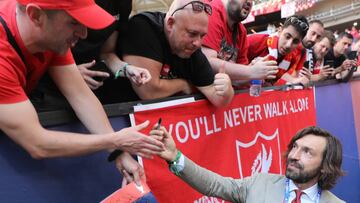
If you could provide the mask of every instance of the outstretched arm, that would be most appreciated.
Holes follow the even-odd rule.
[[[264,60],[257,60],[249,65],[232,63],[224,60],[217,57],[217,52],[210,48],[202,47],[202,51],[208,59],[211,66],[214,72],[219,72],[220,68],[224,66],[226,72],[232,80],[240,80],[263,79],[274,79],[278,70],[276,61],[269,61],[264,58]]]
[[[115,140],[110,142],[110,146],[103,147],[102,149],[112,150],[113,149],[120,149],[126,152],[149,158],[153,155],[156,154],[162,150],[162,143],[159,142],[139,132],[149,124],[147,122],[134,127],[125,128],[119,131],[114,133],[112,128],[102,106],[91,90],[86,85],[75,66],[70,65],[65,67],[52,67],[49,72],[58,86],[73,108],[78,117],[89,130],[90,132],[100,134],[106,133],[111,135],[110,138]],[[117,165],[120,170],[124,169],[133,176],[138,183],[142,174],[140,165],[134,161],[132,157],[128,155],[124,155],[117,158],[116,161]]]
[[[0,129],[12,139],[30,153],[31,156],[36,159],[64,156],[76,156],[90,153],[110,148],[118,147],[112,138],[117,136],[110,134],[104,134],[97,136],[90,135],[86,136],[82,134],[62,132],[52,131],[43,128],[40,124],[35,110],[30,101],[28,100],[22,102],[11,104],[0,104]]]
[[[145,67],[150,73],[152,77],[150,81],[142,86],[138,86],[132,82],[133,88],[138,95],[142,99],[151,99],[162,98],[170,96],[180,92],[191,94],[191,86],[186,80],[182,79],[160,79],[160,72],[163,65],[159,62],[145,57],[130,55],[124,56],[124,61],[137,66],[141,67]]]
[[[224,177],[218,174],[201,167],[183,155],[181,155],[184,162],[183,170],[179,171],[179,177],[188,184],[199,192],[208,196],[220,197],[225,200],[233,202],[245,202],[246,198],[247,190],[248,185],[252,182],[252,179],[241,179],[236,180],[232,178],[228,177]],[[165,150],[161,152],[159,156],[166,161],[173,162],[176,158],[178,150],[172,137],[163,126],[159,129],[153,129],[150,133],[151,136],[156,139],[163,142],[165,146]]]

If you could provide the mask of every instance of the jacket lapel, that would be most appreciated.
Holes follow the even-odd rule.
[[[274,180],[269,184],[267,184],[265,198],[265,202],[268,203],[282,203],[284,199],[285,183],[285,179],[284,177],[282,178],[274,178]]]
[[[320,203],[330,203],[330,199],[331,199],[328,191],[324,190],[323,190],[321,194],[320,201]]]

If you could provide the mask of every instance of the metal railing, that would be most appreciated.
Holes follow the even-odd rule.
[[[314,20],[320,20],[323,22],[325,22],[333,20],[338,19],[345,16],[349,16],[353,15],[355,11],[359,11],[360,13],[360,0],[356,0],[351,2],[351,4],[341,7],[333,9],[331,9],[328,11],[323,12],[318,14],[308,16],[308,19],[309,21]]]

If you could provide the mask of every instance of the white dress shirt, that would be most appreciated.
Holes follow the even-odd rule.
[[[318,189],[318,185],[316,182],[316,184],[307,189],[302,191],[304,194],[301,195],[301,203],[316,203],[317,199]],[[290,180],[289,183],[289,191],[291,191],[289,197],[289,203],[291,203],[296,197],[295,189],[296,191],[298,189],[296,185],[294,184],[292,180]]]

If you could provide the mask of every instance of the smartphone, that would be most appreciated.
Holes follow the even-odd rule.
[[[352,60],[356,60],[357,62],[358,56],[358,52],[356,51],[350,51],[347,56],[348,58],[348,59]],[[351,71],[355,72],[356,70],[357,72],[357,66],[352,66]]]
[[[305,69],[309,69],[309,61],[305,61],[303,65],[303,66]]]
[[[350,51],[347,56],[349,58],[347,59],[353,60],[357,60],[357,51]]]
[[[112,73],[111,72],[108,68],[104,60],[100,60],[102,61],[97,61],[93,66],[88,69],[94,71],[99,71],[109,73],[111,78]],[[95,76],[97,77],[93,77],[93,79],[100,82],[103,81],[109,77],[103,77]]]
[[[334,67],[334,60],[327,60],[324,62],[324,66],[328,65],[330,67]]]

